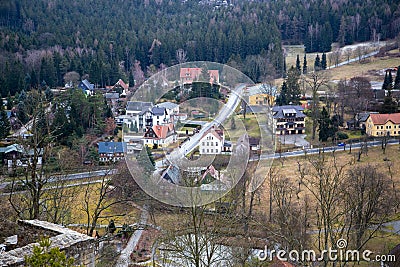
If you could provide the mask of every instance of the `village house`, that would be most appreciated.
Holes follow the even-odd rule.
[[[244,97],[248,104],[249,105],[270,106],[274,105],[275,101],[275,99],[274,95],[276,92],[276,88],[277,87],[266,84],[259,84],[257,85],[245,88],[245,97]]]
[[[24,167],[28,166],[29,163],[32,163],[32,159],[34,156],[34,150],[32,149],[27,149],[23,146],[18,144],[13,144],[6,147],[0,147],[0,154],[1,164],[3,164],[3,162],[8,168],[12,168],[13,166],[18,167]],[[42,164],[42,155],[43,151],[41,148],[38,152],[37,159],[37,164],[40,165]]]
[[[382,136],[400,136],[400,113],[394,113],[392,114],[370,114],[366,122],[366,135],[377,137]]]
[[[305,132],[305,115],[303,112],[304,108],[300,106],[284,105],[286,106],[275,106],[272,108],[274,125],[275,125],[276,135],[302,134],[306,133]]]
[[[160,108],[165,108],[169,116],[173,116],[177,114],[179,114],[179,105],[171,102],[163,102],[156,105],[156,106]]]
[[[79,88],[87,95],[93,95],[94,93],[94,84],[92,84],[86,79],[83,80],[79,83],[78,88]]]
[[[122,96],[120,97],[125,97],[128,91],[128,85],[121,79],[120,79],[114,84],[115,85],[111,88],[113,92],[117,92]]]
[[[225,140],[224,134],[223,130],[219,129],[217,129],[213,127],[204,133],[202,137],[199,141],[199,153],[202,154],[219,154],[230,153],[232,150],[232,143]]]
[[[149,146],[165,147],[169,145],[177,140],[177,135],[173,123],[168,123],[170,124],[160,125],[152,125],[154,126],[148,128],[145,133],[142,140],[144,145]]]
[[[180,80],[182,84],[190,84],[194,82],[192,81],[198,81],[202,72],[202,68],[181,68],[180,71]],[[208,70],[208,75],[209,73],[210,78],[209,80],[210,84],[219,84],[219,71],[217,70]]]
[[[126,150],[126,143],[122,142],[99,142],[98,145],[99,162],[115,162],[124,159],[124,153]]]

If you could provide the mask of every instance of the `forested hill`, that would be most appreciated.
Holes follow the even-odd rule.
[[[400,1],[376,0],[271,0],[267,1],[173,0],[0,0],[0,62],[5,63],[0,65],[0,87],[2,95],[13,94],[21,89],[36,86],[43,80],[51,86],[62,85],[65,73],[75,71],[82,75],[88,74],[91,81],[101,86],[114,83],[121,77],[128,78],[129,74],[137,73],[139,66],[149,75],[163,64],[168,66],[177,63],[176,52],[180,48],[185,50],[187,61],[204,60],[225,63],[229,61],[232,65],[241,69],[257,81],[266,78],[265,73],[281,74],[283,67],[281,43],[305,44],[308,51],[328,51],[332,41],[338,41],[343,45],[358,41],[370,40],[379,35],[381,39],[392,38],[400,32]]]

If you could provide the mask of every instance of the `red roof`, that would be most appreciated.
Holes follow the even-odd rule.
[[[168,135],[169,132],[173,131],[173,126],[172,124],[168,124],[166,125],[154,125],[152,128],[155,133],[159,139],[165,139]]]
[[[128,85],[121,79],[117,80],[119,81],[113,86],[116,87],[118,85],[122,87],[124,90],[128,90]]]
[[[383,125],[387,123],[388,121],[392,121],[395,124],[400,124],[400,113],[394,113],[392,114],[370,114],[370,117],[375,125]]]
[[[211,128],[212,129],[210,129],[204,133],[201,139],[203,139],[206,135],[210,133],[215,136],[218,140],[222,141],[223,139],[223,130]]]

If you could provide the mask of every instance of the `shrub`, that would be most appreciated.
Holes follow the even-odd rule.
[[[337,139],[339,140],[348,139],[349,138],[347,134],[343,132],[337,132]]]

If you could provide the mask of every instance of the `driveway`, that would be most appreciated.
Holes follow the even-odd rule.
[[[282,144],[294,144],[295,146],[302,147],[309,147],[309,142],[305,140],[306,135],[304,134],[293,134],[291,135],[283,135],[279,136],[279,139]]]

